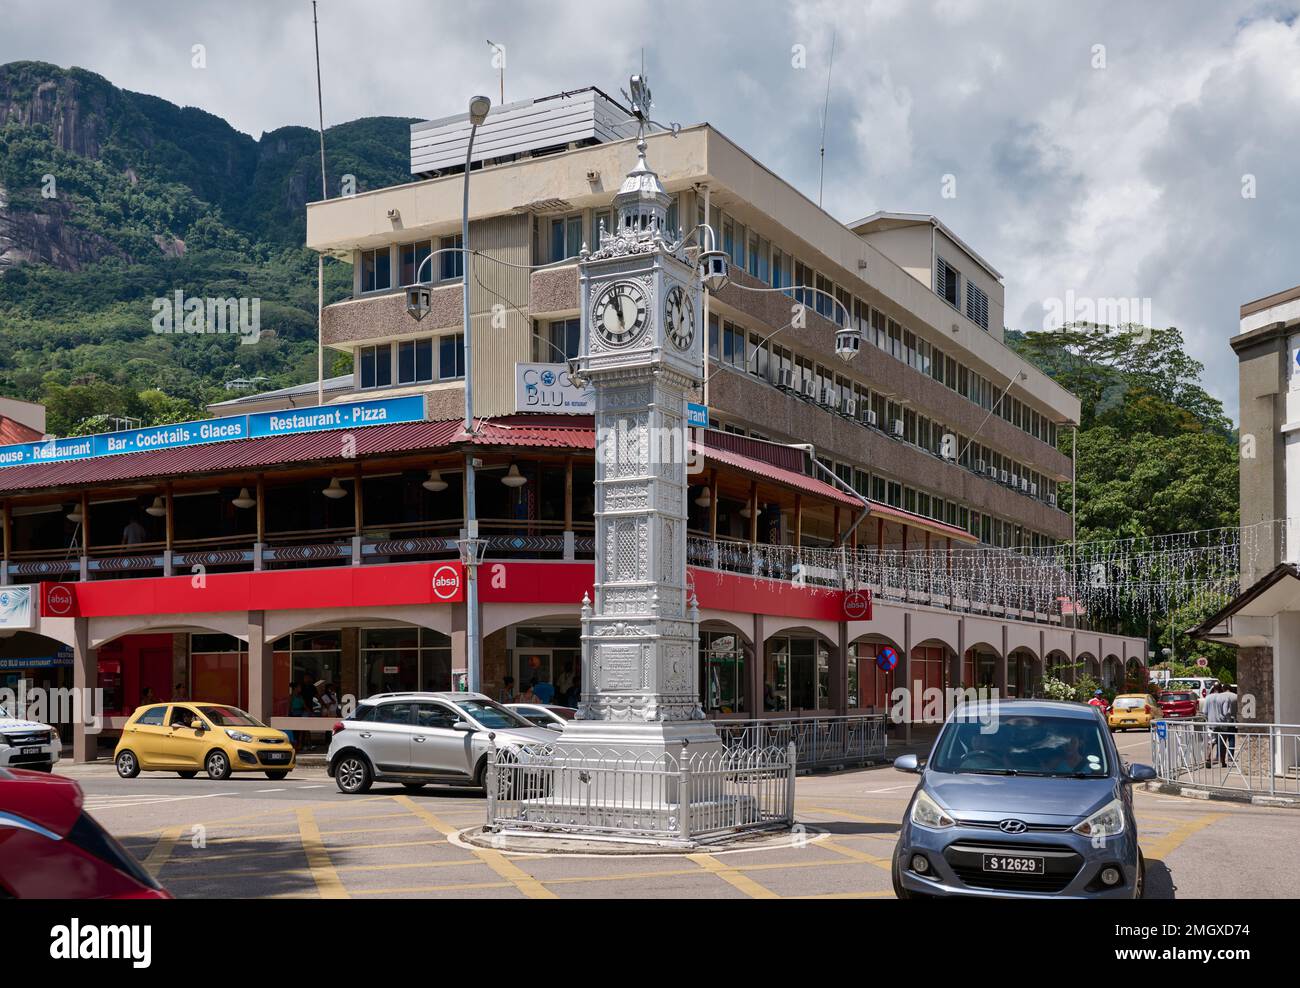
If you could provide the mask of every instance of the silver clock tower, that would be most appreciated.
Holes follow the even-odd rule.
[[[638,158],[615,198],[616,228],[600,231],[595,250],[580,255],[581,351],[576,363],[579,376],[589,381],[595,396],[596,456],[595,561],[594,600],[584,600],[582,610],[582,699],[578,719],[569,723],[556,744],[557,753],[601,751],[653,756],[666,752],[678,758],[685,742],[692,756],[715,752],[722,744],[698,702],[698,608],[686,585],[688,463],[690,456],[687,397],[701,383],[704,336],[700,275],[686,255],[681,232],[667,229],[670,197],[647,161],[645,135],[651,96],[643,77],[631,80],[633,111],[639,119]]]

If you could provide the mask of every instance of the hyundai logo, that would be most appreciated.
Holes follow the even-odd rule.
[[[1001,831],[1008,834],[1021,834],[1026,832],[1027,828],[1026,824],[1019,820],[1011,819],[1007,819],[1000,822],[998,826]]]

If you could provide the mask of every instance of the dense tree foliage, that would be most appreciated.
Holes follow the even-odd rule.
[[[1068,484],[1061,485],[1059,505],[1068,512],[1078,496],[1077,537],[1080,542],[1231,528],[1238,524],[1238,458],[1236,437],[1219,401],[1205,391],[1199,380],[1204,366],[1186,353],[1181,333],[1175,328],[1124,327],[1121,331],[1077,324],[1055,332],[1007,333],[1007,343],[1081,399],[1081,422],[1077,437],[1077,492]],[[1184,632],[1208,616],[1212,608],[1177,607],[1174,614],[1132,615],[1122,626],[1128,633],[1150,634],[1157,650],[1173,645],[1177,655],[1206,654],[1216,670],[1235,672],[1235,651],[1190,640]],[[1068,454],[1074,438],[1068,429],[1058,433],[1060,448]]]
[[[319,136],[308,128],[286,126],[254,140],[210,113],[119,89],[91,72],[20,61],[0,69],[0,157],[0,228],[20,231],[16,239],[47,263],[20,264],[0,274],[0,393],[47,403],[49,431],[63,435],[94,432],[112,416],[131,416],[151,425],[203,416],[203,404],[233,396],[226,382],[257,377],[264,388],[299,383],[315,375],[316,258],[303,247],[306,202],[321,198]],[[409,118],[366,118],[326,130],[327,188],[336,197],[344,175],[354,175],[356,192],[408,181]],[[243,343],[237,335],[165,335],[153,332],[154,301],[179,291],[186,297],[260,299],[260,331],[257,343]],[[350,294],[352,269],[344,263],[326,262],[326,304]],[[327,373],[348,371],[346,355],[327,354]],[[45,122],[14,122],[37,118],[38,100],[53,101]],[[45,176],[54,176],[52,197]]]

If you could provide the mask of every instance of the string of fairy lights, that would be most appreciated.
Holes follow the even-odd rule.
[[[1189,607],[1205,613],[1222,605],[1239,591],[1241,570],[1257,568],[1260,561],[1277,559],[1288,535],[1300,537],[1300,521],[1268,521],[1242,527],[1078,542],[1050,547],[919,549],[860,549],[844,556],[850,580],[860,586],[897,588],[909,593],[936,595],[999,609],[1113,616],[1151,616]]]

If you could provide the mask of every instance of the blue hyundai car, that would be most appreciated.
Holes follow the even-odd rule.
[[[1132,784],[1156,777],[1152,767],[1123,764],[1104,721],[1094,707],[1046,701],[993,700],[960,705],[947,719],[926,762],[906,754],[893,762],[896,769],[921,775],[904,818],[892,865],[894,892],[901,898],[944,896],[1084,898],[1141,898],[1145,872],[1132,806]]]

